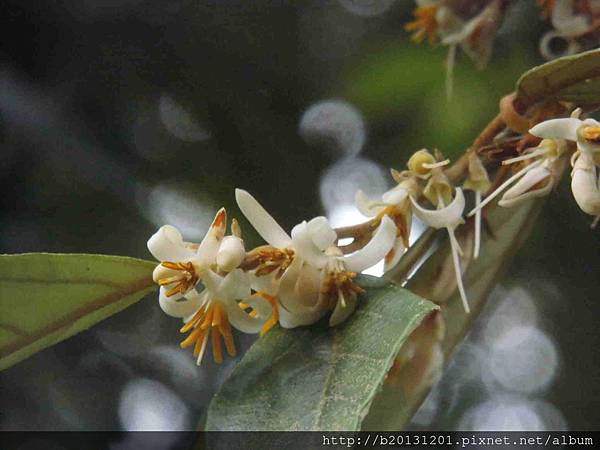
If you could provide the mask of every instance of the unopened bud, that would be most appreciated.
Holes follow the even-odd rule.
[[[217,264],[220,270],[228,272],[239,266],[245,257],[245,248],[242,239],[235,236],[225,236],[223,239],[216,257]]]

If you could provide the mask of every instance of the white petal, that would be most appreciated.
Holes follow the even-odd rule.
[[[259,292],[263,292],[270,295],[276,296],[278,291],[279,285],[279,280],[276,279],[276,272],[267,275],[261,276],[257,276],[253,274],[249,274],[251,288]]]
[[[305,326],[313,324],[320,320],[326,312],[326,308],[322,308],[319,310],[315,310],[305,314],[301,313],[293,313],[287,310],[282,306],[280,306],[279,313],[279,322],[282,328],[294,328],[300,326]]]
[[[181,318],[187,317],[195,313],[201,306],[203,298],[202,294],[198,294],[194,289],[188,292],[185,297],[180,294],[178,294],[168,297],[164,294],[169,290],[161,286],[159,296],[159,304],[162,310],[168,315],[172,317]]]
[[[407,199],[408,195],[407,190],[398,186],[386,192],[382,196],[382,201],[387,204],[394,205],[400,205],[403,201]]]
[[[251,292],[249,275],[240,269],[236,269],[225,276],[219,288],[218,295],[219,299],[230,299],[240,301],[250,296]]]
[[[329,325],[333,327],[345,321],[352,313],[355,309],[357,305],[357,295],[352,295],[344,299],[344,306],[339,299],[333,312],[330,317],[329,321]]]
[[[292,230],[292,243],[298,257],[317,268],[322,268],[327,263],[328,257],[315,245],[305,220],[303,222],[295,226]]]
[[[227,216],[224,208],[221,208],[217,213],[206,235],[200,244],[196,254],[196,262],[202,266],[209,266],[214,262],[221,242],[224,236],[226,229]]]
[[[577,130],[582,123],[582,121],[576,118],[560,118],[558,119],[553,119],[542,122],[538,124],[529,130],[529,133],[537,137],[553,139],[564,139],[573,141],[577,141]]]
[[[571,188],[575,199],[580,208],[589,215],[596,216],[600,214],[600,193],[598,169],[594,166],[593,161],[591,156],[585,153],[581,153],[576,162],[572,175]]]
[[[368,217],[372,217],[378,214],[383,208],[383,206],[379,206],[375,204],[375,202],[371,201],[368,197],[362,190],[358,190],[355,195],[355,203],[358,209],[364,216]]]
[[[235,328],[245,333],[252,334],[258,333],[270,315],[272,311],[270,303],[263,299],[257,296],[253,296],[244,300],[244,302],[251,306],[257,313],[257,316],[253,317],[239,307],[238,302],[228,301],[222,302],[223,306],[225,307],[230,324]]]
[[[272,246],[279,248],[289,247],[291,240],[289,236],[280,226],[270,214],[261,206],[251,194],[244,190],[236,188],[235,193],[237,203],[243,214],[265,241]]]
[[[411,201],[413,205],[415,214],[428,225],[434,228],[444,228],[448,227],[453,228],[464,222],[462,216],[465,206],[464,195],[461,188],[456,188],[455,196],[452,202],[447,206],[438,210],[431,210],[423,208],[411,197]]]
[[[282,306],[292,313],[299,314],[310,314],[319,309],[320,274],[317,270],[305,264],[297,257],[288,268],[281,278],[279,285],[279,296]]]
[[[334,245],[337,239],[337,235],[328,222],[327,218],[321,216],[311,219],[307,224],[307,228],[315,245],[319,250],[324,251],[331,246]]]
[[[155,233],[151,236],[147,243],[147,246],[152,255],[159,261],[184,261],[193,257],[194,253],[186,248],[181,234],[178,229],[170,225],[164,225]]]
[[[529,190],[536,184],[552,175],[551,171],[544,166],[539,166],[526,173],[521,179],[505,192],[498,204],[503,207],[510,207],[520,203],[529,198],[538,197],[546,195],[552,190],[553,183],[549,182],[544,187],[533,190]]]
[[[222,241],[216,256],[216,261],[220,270],[228,272],[239,266],[244,259],[245,255],[245,250],[243,240],[235,236],[225,236]]]
[[[397,229],[394,223],[388,216],[384,216],[380,224],[372,238],[363,248],[350,255],[342,257],[347,269],[354,272],[361,272],[366,269],[375,265],[381,260],[385,258],[386,254],[392,249],[396,240]]]
[[[280,325],[285,328],[292,328],[303,325],[309,325],[316,322],[325,315],[327,310],[320,292],[320,273],[315,269],[305,264],[300,259],[295,259],[281,278],[279,292],[279,305]]]
[[[223,277],[222,277],[210,269],[203,272],[201,280],[204,285],[206,289],[210,291],[212,296],[218,295],[220,291],[221,285],[223,282]]]

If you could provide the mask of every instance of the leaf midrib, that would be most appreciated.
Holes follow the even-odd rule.
[[[41,328],[35,332],[21,337],[0,348],[0,358],[4,358],[14,352],[31,344],[44,336],[64,328],[80,319],[86,315],[112,304],[116,303],[125,298],[138,292],[151,288],[155,284],[150,276],[144,276],[144,277],[132,283],[125,285],[118,285],[121,289],[110,293],[103,295],[92,301],[85,304],[85,306],[61,317],[61,318]]]

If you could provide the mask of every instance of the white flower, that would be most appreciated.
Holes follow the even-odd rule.
[[[600,159],[600,122],[593,119],[580,120],[579,116],[582,110],[576,109],[569,118],[553,119],[540,123],[531,129],[530,133],[537,136],[564,139],[576,142],[578,151],[571,157],[573,166],[571,187],[575,199],[580,208],[586,213],[596,217],[592,226],[597,224],[600,213],[600,202],[598,166]]]
[[[160,285],[159,302],[160,306],[165,313],[171,316],[181,318],[188,316],[198,309],[201,300],[194,287],[214,262],[224,235],[226,226],[226,210],[220,209],[206,235],[199,245],[185,242],[180,232],[175,227],[168,225],[161,227],[148,241],[147,245],[149,250],[155,258],[161,262],[154,271],[153,276],[154,281]]]
[[[529,130],[532,135],[548,139],[563,139],[576,142],[579,151],[589,153],[595,153],[600,152],[600,122],[590,118],[583,120],[579,120],[580,109],[575,110],[570,118],[561,118],[548,120],[540,123]]]
[[[266,242],[272,246],[273,259],[263,258],[257,270],[270,263],[278,265],[280,255],[284,253],[291,255],[283,272],[268,282],[277,284],[271,292],[277,291],[280,307],[280,322],[290,327],[311,323],[322,317],[327,307],[337,308],[339,303],[333,305],[324,301],[324,297],[334,294],[341,302],[340,308],[350,307],[349,311],[353,310],[351,298],[347,303],[343,294],[349,294],[347,278],[353,279],[356,274],[375,264],[385,256],[393,246],[396,234],[396,227],[388,217],[384,218],[373,237],[363,248],[352,254],[345,256],[335,247],[337,236],[325,217],[316,217],[308,222],[304,221],[293,228],[290,236],[282,229],[268,212],[247,192],[236,188],[236,199],[242,212]],[[316,273],[320,273],[320,292],[316,295]],[[334,310],[333,323],[337,323],[337,318],[341,315]],[[263,254],[267,255],[270,249],[263,249]],[[288,311],[291,315],[285,316]]]
[[[571,188],[575,199],[580,208],[586,213],[595,217],[592,227],[596,226],[600,217],[600,171],[597,164],[595,164],[592,155],[582,152],[575,161],[572,173]]]
[[[459,257],[462,253],[454,232],[455,228],[464,222],[462,216],[465,206],[465,199],[461,188],[454,188],[454,195],[452,195],[452,187],[441,169],[437,169],[430,179],[424,191],[425,195],[429,200],[438,209],[434,210],[426,209],[420,206],[417,200],[411,197],[412,202],[415,214],[428,225],[437,229],[446,228],[449,236],[454,267],[457,284],[464,308],[468,314],[470,311],[467,298],[462,281],[462,274]]]
[[[561,139],[543,139],[538,147],[526,150],[523,155],[502,161],[503,165],[534,159],[535,160],[510,177],[484,199],[481,203],[468,213],[469,217],[475,214],[489,203],[499,194],[511,185],[514,185],[505,192],[498,204],[504,207],[513,206],[530,198],[544,196],[550,192],[557,180],[555,173],[559,159],[563,156],[566,150],[566,142]]]
[[[220,364],[223,360],[221,338],[224,342],[229,356],[235,356],[236,351],[231,330],[231,326],[245,333],[258,333],[271,315],[272,307],[270,303],[260,296],[251,294],[249,275],[239,269],[235,269],[223,277],[210,270],[206,271],[203,282],[207,288],[199,295],[201,301],[196,311],[187,319],[185,324],[181,329],[182,333],[190,331],[189,336],[180,345],[182,349],[194,346],[194,355],[197,359],[197,365],[201,363],[209,337],[212,337],[212,348],[214,361]],[[246,312],[244,308],[251,308],[251,312]]]
[[[412,216],[409,197],[416,194],[417,184],[413,178],[408,178],[402,181],[395,187],[384,193],[379,201],[370,200],[363,191],[358,190],[355,196],[355,202],[358,209],[361,213],[367,217],[374,217],[376,223],[386,216],[393,220],[397,229],[397,235],[392,248],[385,256],[384,261],[384,272],[388,271],[396,265],[408,247],[410,232],[412,224]]]
[[[333,310],[329,322],[332,327],[344,321],[355,309],[357,302],[357,295],[364,291],[353,282],[357,274],[374,265],[386,256],[392,248],[396,239],[397,230],[393,221],[385,215],[370,241],[359,250],[349,255],[344,255],[335,245],[337,236],[324,217],[318,217],[308,222],[303,222],[292,229],[292,238],[296,244],[296,249],[298,257],[306,261],[312,266],[321,270],[321,283],[319,303]]]
[[[311,288],[311,282],[315,277],[311,277],[316,269],[297,255],[296,246],[308,247],[307,257],[313,256],[310,250],[313,246],[321,245],[322,236],[317,236],[317,243],[313,241],[308,230],[318,232],[320,225],[318,220],[309,227],[305,225],[294,232],[295,241],[256,200],[249,192],[236,188],[235,195],[240,210],[261,236],[270,245],[257,248],[249,253],[248,260],[244,265],[245,269],[254,271],[253,287],[258,291],[277,298],[280,325],[287,328],[311,324],[318,321],[327,311],[319,301],[318,284],[316,290]],[[325,229],[326,239],[332,239],[331,234]],[[315,257],[320,262],[318,253]]]

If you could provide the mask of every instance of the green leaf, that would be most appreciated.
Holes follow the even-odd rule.
[[[127,257],[80,254],[63,254],[31,253],[33,254],[0,255],[0,370],[7,368],[43,349],[65,339],[122,310],[155,289],[151,274],[156,263]]]
[[[312,326],[288,330],[276,328],[255,343],[222,386],[211,403],[208,413],[207,430],[358,430],[375,394],[380,388],[397,352],[406,338],[427,314],[437,306],[395,285],[386,284],[377,278],[362,276],[359,283],[367,290],[354,314],[342,325],[330,329],[324,321]]]
[[[449,244],[446,242],[426,260],[406,286],[418,295],[425,296],[442,306],[441,312],[445,325],[445,334],[439,345],[445,363],[449,360],[456,345],[461,342],[484,305],[486,300],[502,273],[531,231],[543,203],[543,199],[529,202],[518,207],[508,208],[493,207],[488,209],[488,222],[497,238],[487,236],[483,239],[481,256],[476,260],[462,260],[463,266],[466,270],[463,276],[471,309],[470,315],[464,312],[459,295],[456,290]],[[363,430],[398,430],[403,428],[418,408],[430,390],[431,384],[414,383],[420,378],[415,373],[414,361],[410,360],[396,375],[397,383],[386,383],[382,391],[377,395],[363,424]],[[472,253],[473,233],[472,221],[468,225],[457,228],[457,236],[466,254]],[[422,247],[429,247],[437,234],[433,232],[428,232],[413,247],[416,253]],[[409,270],[401,264],[387,275],[397,280],[403,279]],[[423,338],[417,344],[428,351],[433,341]],[[407,260],[412,264],[409,251]],[[421,348],[417,347],[414,354],[420,352]],[[419,370],[427,371],[422,366]],[[435,338],[431,332],[431,340]]]
[[[552,99],[573,102],[579,105],[600,105],[600,48],[590,51],[557,59],[527,71],[517,82],[517,97],[528,105],[539,101]]]

